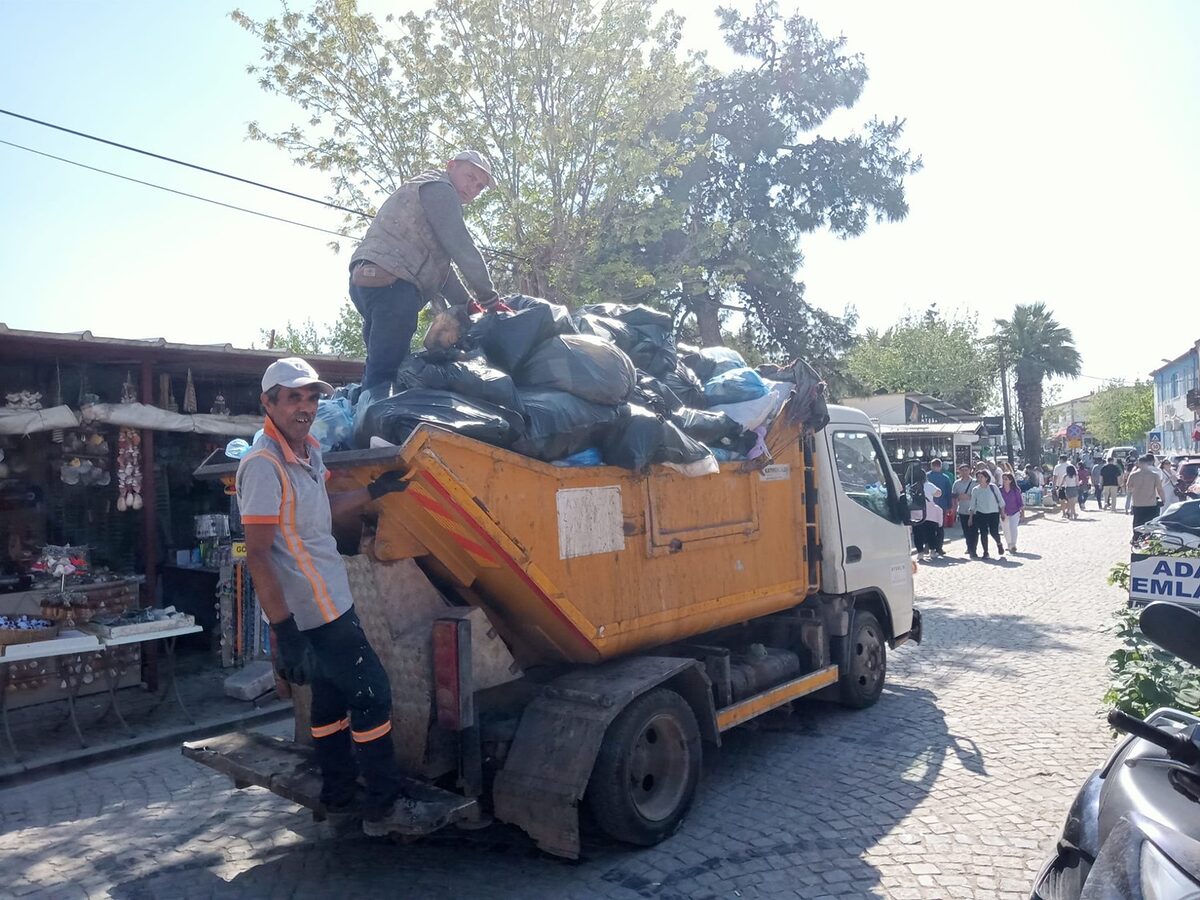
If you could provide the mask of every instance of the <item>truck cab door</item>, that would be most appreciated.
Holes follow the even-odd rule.
[[[822,479],[821,500],[824,590],[833,593],[852,593],[875,589],[885,598],[890,608],[895,635],[906,633],[911,628],[913,597],[912,545],[907,509],[897,478],[888,463],[877,435],[868,425],[830,423],[824,430],[829,476]]]

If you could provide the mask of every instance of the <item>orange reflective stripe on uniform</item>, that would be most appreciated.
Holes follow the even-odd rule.
[[[364,732],[352,731],[352,737],[354,742],[361,743],[366,743],[375,740],[388,734],[392,728],[392,724],[390,720],[373,729]]]
[[[343,718],[342,720],[328,725],[311,727],[311,734],[313,738],[322,738],[327,737],[349,728],[349,718]]]
[[[330,622],[337,618],[337,613],[326,586],[317,571],[299,536],[296,526],[296,504],[289,479],[281,463],[269,451],[261,450],[248,455],[247,459],[260,456],[269,460],[276,469],[280,479],[282,495],[281,509],[278,523],[286,543],[302,573],[311,586],[314,598],[325,622]]]

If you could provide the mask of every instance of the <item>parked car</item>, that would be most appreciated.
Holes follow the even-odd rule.
[[[1106,453],[1106,460],[1111,461],[1118,459],[1127,460],[1138,456],[1138,448],[1131,446],[1116,446],[1108,449]]]

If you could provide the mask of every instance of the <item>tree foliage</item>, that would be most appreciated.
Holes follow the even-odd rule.
[[[975,315],[945,316],[933,304],[922,314],[906,314],[898,323],[883,331],[868,330],[846,357],[845,368],[866,393],[917,391],[935,396],[968,410],[981,412],[994,401],[997,370],[994,354],[979,333],[978,319]]]
[[[1058,323],[1044,303],[1017,304],[1010,319],[997,319],[996,344],[1004,351],[1006,365],[1014,371],[1016,400],[1023,424],[1022,433],[1026,456],[1029,461],[1040,461],[1042,450],[1042,420],[1044,412],[1044,386],[1046,378],[1056,376],[1075,377],[1080,374],[1080,354],[1074,345],[1072,332]]]
[[[468,208],[468,220],[485,245],[498,248],[490,258],[498,285],[574,304],[604,300],[643,302],[671,311],[706,343],[720,343],[723,320],[767,352],[805,355],[827,372],[853,340],[854,313],[835,316],[807,304],[799,278],[801,235],[825,227],[844,237],[856,236],[873,221],[895,221],[906,215],[903,180],[922,164],[900,145],[903,123],[876,121],[843,138],[815,135],[834,111],[854,105],[868,76],[864,61],[801,16],[781,17],[774,3],[763,2],[748,16],[721,9],[721,27],[730,46],[748,60],[746,66],[724,73],[679,50],[681,19],[670,12],[656,17],[654,0],[464,0],[435,0],[430,10],[377,21],[349,0],[318,0],[311,12],[257,21],[238,11],[232,17],[263,42],[263,62],[250,68],[264,89],[293,99],[307,120],[276,133],[252,123],[250,137],[273,142],[300,164],[330,173],[332,200],[371,212],[405,178],[470,145],[486,153],[495,169],[496,186]],[[346,233],[358,233],[366,223],[350,216]]]
[[[1151,382],[1137,382],[1130,386],[1117,381],[1108,384],[1094,395],[1091,402],[1087,425],[1090,432],[1105,446],[1136,445],[1144,440],[1147,432],[1153,429],[1155,422],[1153,387]]]
[[[363,322],[361,315],[349,301],[345,301],[339,311],[337,318],[331,323],[317,325],[310,317],[297,324],[289,320],[281,329],[260,329],[259,340],[266,347],[288,351],[297,355],[326,354],[358,359],[366,358],[366,349],[362,334]],[[414,351],[421,346],[432,317],[427,307],[419,314],[417,330],[413,337],[411,346]]]

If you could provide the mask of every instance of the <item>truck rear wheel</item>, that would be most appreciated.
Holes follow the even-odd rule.
[[[834,639],[840,644],[841,652],[836,655],[840,668],[839,674],[840,702],[845,706],[860,709],[873,705],[882,693],[886,675],[886,643],[882,629],[875,615],[865,610],[855,610],[850,631],[846,637]]]
[[[608,727],[590,779],[586,797],[596,822],[610,838],[647,847],[661,841],[676,831],[691,805],[699,779],[702,750],[699,730],[693,710],[679,694],[669,689],[657,689],[635,699]]]

